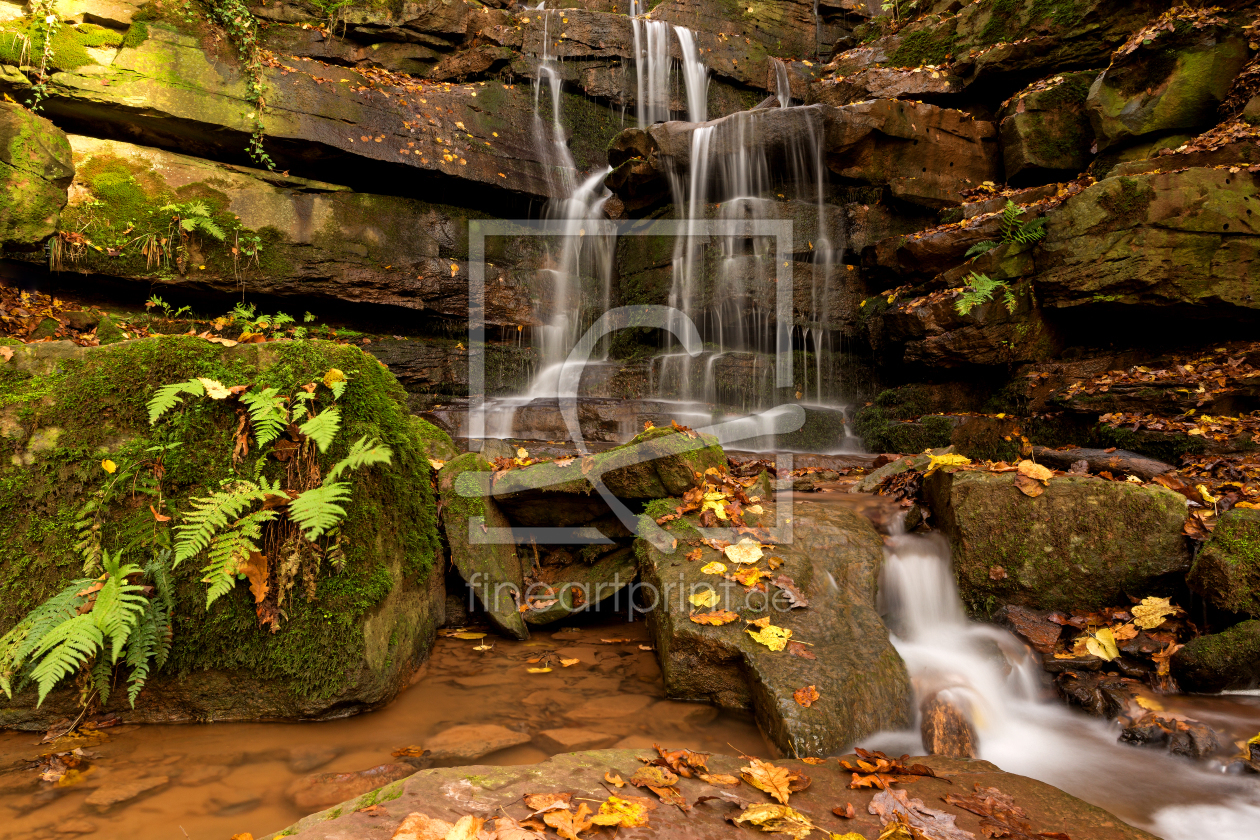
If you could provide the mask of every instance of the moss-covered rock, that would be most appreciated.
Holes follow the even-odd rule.
[[[67,191],[74,173],[69,144],[65,134],[48,120],[35,114],[13,101],[0,102],[0,248],[32,251],[56,232],[60,212],[67,202]]]
[[[1075,177],[1089,162],[1093,134],[1084,106],[1090,85],[1097,75],[1093,70],[1061,74],[1034,85],[1031,90],[1018,94],[1007,103],[1000,116],[1000,131],[1007,183],[1026,184]]]
[[[725,559],[711,548],[699,546],[693,515],[665,526],[679,542],[672,552],[664,553],[642,538],[635,544],[642,576],[652,600],[646,614],[670,697],[704,700],[729,708],[751,708],[767,737],[784,753],[805,756],[826,756],[877,731],[907,726],[912,719],[910,682],[904,664],[893,648],[874,604],[883,540],[865,518],[840,506],[797,501],[792,512],[792,540],[767,550],[784,561],[774,574],[787,575],[810,603],[806,609],[789,609],[780,589],[747,593],[742,586],[699,571],[708,561]],[[774,651],[750,637],[745,622],[764,617],[811,645],[815,660]],[[690,596],[712,589],[719,599],[714,608],[738,612],[740,619],[719,627],[692,622]],[[814,684],[822,698],[806,709],[793,698],[793,691]],[[690,538],[703,554],[698,563],[684,558],[691,550]]]
[[[1172,674],[1183,690],[1193,692],[1215,692],[1229,690],[1249,690],[1260,686],[1260,620],[1249,620],[1236,625],[1222,632],[1196,638],[1175,653],[1171,661]]]
[[[446,463],[438,473],[438,484],[442,502],[442,525],[450,547],[452,563],[481,602],[491,620],[499,630],[516,639],[527,639],[529,634],[519,610],[524,590],[524,571],[515,544],[505,533],[511,527],[495,501],[486,494],[483,482],[476,478],[490,479],[491,464],[478,453],[468,452]]]
[[[1210,538],[1199,551],[1187,580],[1191,586],[1215,606],[1236,613],[1244,613],[1260,619],[1260,510],[1240,509],[1236,508],[1221,516]]]
[[[1124,602],[1124,595],[1148,595],[1147,586],[1161,575],[1187,571],[1191,556],[1182,531],[1185,515],[1185,498],[1164,488],[1108,481],[1090,476],[1053,477],[1040,496],[1028,497],[1015,486],[1015,475],[941,469],[924,480],[925,496],[940,528],[950,541],[962,599],[974,614],[989,615],[1004,603],[1040,609],[1088,609]]]
[[[165,337],[85,349],[60,341],[22,346],[0,368],[0,631],[6,631],[25,613],[80,574],[83,561],[76,550],[78,510],[109,477],[100,463],[106,457],[120,465],[154,457],[146,448],[171,441],[182,444],[162,458],[164,503],[175,515],[231,477],[252,474],[256,452],[236,467],[232,458],[239,417],[222,402],[194,399],[157,427],[150,426],[146,404],[157,386],[204,375],[227,384],[259,383],[289,393],[336,367],[351,380],[341,398],[342,430],[320,463],[324,469],[347,452],[348,442],[363,436],[379,438],[393,451],[391,464],[355,472],[341,535],[346,562],[341,572],[325,564],[288,595],[277,631],[262,628],[248,584],[240,583],[206,609],[206,588],[198,557],[176,567],[172,654],[163,669],[151,679],[131,710],[122,691],[115,691],[104,711],[134,721],[234,720],[285,717],[316,718],[358,712],[389,700],[426,655],[442,617],[444,599],[431,472],[405,407],[404,393],[386,369],[356,348],[321,342],[274,342],[227,347],[190,337]],[[77,714],[77,689],[59,688],[35,711],[33,687],[0,702],[0,726],[41,728],[59,717]],[[151,497],[122,494],[105,522],[106,548],[138,528],[152,528]],[[283,465],[268,457],[257,464],[263,475],[283,474]]]
[[[1226,25],[1195,28],[1178,20],[1173,32],[1154,34],[1131,52],[1118,56],[1089,89],[1087,108],[1100,149],[1153,135],[1181,132],[1211,125],[1233,79],[1247,62],[1248,54],[1246,39],[1241,32]]]

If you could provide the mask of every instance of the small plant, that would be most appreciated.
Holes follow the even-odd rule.
[[[259,41],[259,22],[243,0],[214,0],[210,5],[212,18],[226,31],[229,42],[235,44],[244,67],[248,100],[253,109],[246,117],[252,121],[252,133],[247,145],[247,151],[253,160],[271,170],[276,169],[275,164],[265,150],[263,143],[264,134],[263,115],[266,105],[266,85],[264,79],[264,63]]]
[[[161,298],[157,295],[153,295],[145,304],[146,309],[157,309],[161,311],[165,319],[172,320],[190,312],[191,308],[188,306],[184,306],[174,309]]]
[[[56,0],[37,0],[32,5],[30,13],[33,20],[33,31],[42,41],[40,64],[36,76],[36,83],[31,90],[30,111],[37,112],[42,108],[42,101],[48,96],[48,85],[49,69],[53,59],[53,41],[61,24],[56,9]],[[29,50],[30,42],[28,38],[24,49]]]
[[[955,303],[955,309],[961,315],[966,315],[974,308],[990,301],[998,290],[1002,291],[1003,303],[1009,313],[1014,314],[1017,307],[1017,300],[1014,292],[1005,281],[991,279],[986,275],[973,272],[964,280],[964,288],[962,294]]]
[[[1025,209],[1008,200],[1003,211],[1000,233],[1001,241],[986,240],[975,244],[966,253],[967,258],[977,257],[1003,244],[1027,245],[1040,240],[1046,235],[1045,228],[1046,218],[1042,217],[1028,222],[1021,221],[1019,217],[1025,214]]]
[[[220,226],[212,220],[209,207],[202,201],[190,201],[184,203],[163,205],[159,211],[171,213],[173,222],[177,223],[180,230],[185,233],[201,233],[209,236],[222,243],[226,238],[226,234]]]
[[[236,304],[225,320],[233,321],[241,329],[243,337],[246,334],[261,335],[270,331],[273,338],[289,332],[296,338],[305,337],[307,330],[303,328],[289,326],[296,323],[294,318],[280,311],[273,315],[259,314],[254,304],[243,303]]]

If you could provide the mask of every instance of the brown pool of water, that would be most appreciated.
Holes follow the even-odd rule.
[[[539,732],[569,727],[606,732],[614,746],[642,748],[657,742],[666,747],[765,755],[771,752],[750,716],[720,712],[708,706],[665,700],[662,677],[641,622],[590,626],[537,635],[529,641],[438,639],[430,660],[397,699],[379,711],[334,721],[122,726],[104,730],[85,741],[40,744],[38,733],[0,732],[0,840],[82,837],[169,840],[225,840],[242,831],[261,837],[289,825],[313,809],[296,806],[287,790],[308,774],[352,772],[401,761],[390,753],[410,745],[423,746],[429,738],[459,724],[495,723],[530,735],[532,741],[470,761],[445,761],[438,764],[529,765],[552,755]],[[33,760],[80,745],[92,754],[78,782],[67,786],[41,781]],[[142,788],[163,776],[166,780],[129,800],[104,808],[85,802],[91,796],[139,782]],[[529,661],[547,655],[580,661],[565,668],[556,661],[548,673],[528,674]],[[488,652],[472,649],[484,643],[494,645]],[[603,712],[590,715],[593,700]]]

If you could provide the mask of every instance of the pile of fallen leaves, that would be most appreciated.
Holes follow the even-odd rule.
[[[1113,387],[1122,386],[1165,388],[1184,395],[1201,406],[1214,399],[1231,394],[1260,377],[1260,369],[1252,364],[1260,364],[1260,342],[1249,342],[1218,347],[1194,357],[1180,360],[1170,359],[1163,363],[1133,366],[1125,370],[1113,370],[1070,384],[1064,392],[1064,397],[1070,398],[1079,394],[1092,395],[1110,392]]]
[[[97,346],[96,329],[102,317],[102,313],[82,310],[78,305],[51,295],[23,291],[0,284],[0,337],[14,338],[26,343],[41,341],[71,340],[81,346]],[[127,324],[118,324],[125,334],[143,335],[147,332]]]
[[[1228,22],[1217,14],[1223,11],[1219,6],[1205,7],[1195,7],[1187,5],[1180,5],[1167,10],[1156,19],[1135,33],[1113,53],[1112,60],[1130,54],[1143,45],[1149,45],[1165,33],[1175,33],[1179,25],[1188,23],[1198,30],[1217,25],[1224,25]]]
[[[1157,691],[1166,692],[1174,689],[1169,670],[1171,657],[1190,639],[1198,635],[1198,630],[1187,618],[1184,611],[1170,602],[1170,598],[1149,596],[1128,607],[1104,608],[1090,613],[1069,615],[1056,611],[1047,617],[1050,622],[1077,631],[1077,635],[1061,638],[1049,652],[1057,660],[1099,659],[1106,663],[1116,662],[1122,654],[1133,659],[1146,659],[1152,664],[1148,684]]]
[[[673,512],[657,518],[656,523],[662,525],[678,519],[691,512],[700,511],[700,526],[706,528],[717,527],[720,522],[732,525],[742,532],[753,533],[756,529],[749,528],[744,519],[745,513],[756,515],[764,513],[759,496],[748,496],[746,490],[754,484],[760,472],[748,477],[739,477],[732,473],[726,464],[718,467],[710,467],[702,474],[696,475],[696,485],[684,493],[681,502]]]

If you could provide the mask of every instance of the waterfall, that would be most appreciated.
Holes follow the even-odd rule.
[[[671,119],[670,96],[673,62],[670,55],[670,36],[671,28],[678,39],[682,58],[682,77],[686,95],[688,121],[703,122],[707,119],[707,95],[708,83],[707,68],[701,60],[693,32],[685,27],[673,26],[666,22],[653,20],[647,17],[646,3],[640,6],[639,0],[631,0],[630,9],[636,77],[636,115],[638,128],[645,128],[655,123]]]
[[[775,94],[781,108],[786,108],[791,106],[791,98],[790,81],[786,65],[781,59],[776,58],[772,58],[776,76],[776,87]]]
[[[947,543],[940,537],[899,534],[888,538],[880,589],[881,607],[893,632],[892,641],[907,666],[919,700],[938,693],[966,714],[977,732],[979,756],[1007,771],[1039,779],[1105,809],[1168,840],[1247,837],[1260,822],[1260,790],[1254,781],[1224,775],[1217,769],[1146,748],[1117,744],[1117,729],[1105,722],[1067,708],[1044,691],[1039,657],[1008,631],[966,620],[954,581]],[[879,734],[862,745],[895,754],[923,752],[917,732]],[[1166,803],[1152,815],[1148,803]]]
[[[707,102],[708,82],[707,67],[701,62],[694,34],[689,29],[682,27],[673,27],[679,41],[683,59],[683,76],[687,100],[688,120],[692,122],[707,122]]]

